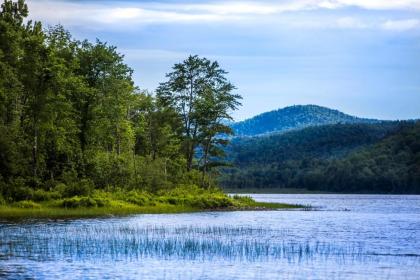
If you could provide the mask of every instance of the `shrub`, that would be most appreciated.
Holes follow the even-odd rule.
[[[33,200],[38,202],[41,201],[47,201],[61,198],[61,194],[60,193],[56,191],[52,191],[50,192],[40,189],[36,190],[35,190],[33,194]]]
[[[6,205],[6,201],[0,192],[0,206],[5,205]]]
[[[98,207],[102,207],[109,206],[111,203],[111,201],[109,197],[109,194],[105,193],[101,191],[95,191],[92,197],[95,201]]]
[[[246,196],[234,195],[233,198],[236,202],[237,201],[241,203],[248,204],[248,205],[256,202],[249,196]]]
[[[91,195],[94,189],[94,185],[91,179],[82,179],[78,182],[74,182],[66,187],[64,191],[64,197],[83,196],[87,196]]]
[[[109,206],[110,204],[110,200],[106,198],[94,198],[95,203],[96,201],[97,207],[102,207]]]
[[[51,180],[46,180],[43,187],[44,190],[52,190],[54,189],[58,182],[53,179],[49,179]]]
[[[34,192],[31,188],[24,186],[13,186],[12,197],[13,201],[31,200],[33,198]]]
[[[123,194],[123,196],[122,200],[139,206],[143,206],[148,204],[150,200],[150,196],[144,193],[140,193],[135,191],[130,191],[130,192]]]
[[[80,197],[74,196],[76,197],[68,198],[64,199],[61,204],[61,207],[70,208],[74,208],[85,207],[87,208],[96,207],[98,206],[97,201],[90,197]]]
[[[15,202],[13,205],[13,206],[18,208],[33,209],[37,209],[41,207],[41,205],[30,200],[22,200],[24,201]]]
[[[110,185],[113,186],[129,186],[133,172],[131,163],[132,155],[130,154],[122,154],[118,155],[115,153],[103,152],[95,151],[91,151],[86,154],[86,158],[89,166],[88,171],[88,176],[94,181],[95,185],[99,188],[104,188]]]
[[[179,199],[178,199],[174,197],[170,197],[166,199],[169,204],[176,205],[179,203]]]

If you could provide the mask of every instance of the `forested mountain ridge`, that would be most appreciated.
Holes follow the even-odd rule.
[[[384,122],[380,124],[335,124],[329,125],[308,127],[303,129],[290,131],[280,134],[273,134],[262,137],[240,137],[233,139],[229,148],[229,154],[233,156],[238,167],[248,164],[277,162],[280,159],[285,160],[298,159],[304,156],[327,158],[332,157],[339,157],[354,149],[375,143],[400,129],[401,124],[397,122]]]
[[[253,136],[277,132],[281,132],[313,126],[341,123],[374,123],[379,122],[378,120],[361,118],[345,114],[339,111],[316,105],[295,105],[272,111],[263,113],[249,119],[231,124],[231,126],[235,133],[235,136]]]
[[[233,165],[239,167],[226,170],[221,179],[222,185],[229,188],[300,188],[314,190],[341,192],[396,193],[420,193],[420,122],[409,121],[407,122],[384,122],[376,124],[341,124],[312,127],[280,134],[276,134],[265,137],[239,138],[234,140],[229,150],[229,155],[233,161]]]

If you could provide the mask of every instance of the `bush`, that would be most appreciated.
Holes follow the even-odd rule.
[[[12,206],[19,208],[32,209],[38,209],[42,206],[41,205],[30,200],[22,200],[24,201],[20,201],[13,204]]]
[[[140,206],[149,205],[151,200],[151,195],[145,192],[142,192],[133,190],[128,192],[120,191],[116,192],[116,199],[124,201],[130,203]]]
[[[94,185],[91,179],[82,179],[78,182],[74,182],[71,184],[65,187],[64,192],[64,197],[83,196],[87,196],[91,195],[94,189]]]
[[[30,188],[25,186],[12,186],[12,187],[14,191],[12,191],[12,196],[11,196],[13,201],[16,201],[29,200],[33,199],[34,192],[33,189]]]
[[[233,201],[229,198],[224,195],[214,194],[204,194],[200,195],[195,195],[175,196],[171,195],[158,197],[158,202],[167,203],[173,205],[185,205],[190,206],[195,208],[206,209],[213,209],[227,207],[233,205]]]
[[[50,192],[40,189],[36,190],[35,190],[33,194],[33,200],[38,202],[41,201],[48,201],[61,198],[61,194],[60,193],[56,191],[52,191]]]
[[[169,204],[175,205],[179,204],[179,199],[174,197],[170,197],[166,199]]]
[[[90,197],[80,197],[74,196],[76,197],[68,198],[67,198],[62,201],[60,206],[62,207],[69,208],[75,208],[84,207],[89,208],[96,207],[98,206],[97,201]]]
[[[102,191],[95,191],[92,197],[95,201],[98,207],[103,207],[108,206],[111,204],[111,200],[109,197],[110,194]]]
[[[93,198],[95,201],[97,205],[97,207],[102,207],[109,206],[110,204],[110,200],[106,198]]]
[[[92,179],[95,184],[98,188],[105,188],[109,186],[129,186],[132,177],[134,173],[131,162],[132,160],[132,154],[123,154],[117,155],[116,153],[93,151],[89,151],[86,155],[88,166],[87,170],[88,170],[87,176]]]
[[[6,201],[0,192],[0,206],[5,205],[6,205]]]
[[[54,188],[54,192],[56,192],[60,194],[60,196],[64,197],[66,192],[67,186],[66,184],[62,183],[58,183]]]
[[[196,207],[210,209],[221,208],[231,206],[233,205],[232,201],[227,197],[221,196],[201,196],[191,202],[191,206]]]
[[[239,202],[242,203],[249,205],[253,203],[255,203],[254,198],[253,200],[250,196],[246,196],[234,195],[233,198],[234,200]]]

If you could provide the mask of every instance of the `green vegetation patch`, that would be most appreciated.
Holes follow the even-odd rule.
[[[132,191],[116,190],[109,191],[97,190],[93,191],[90,196],[77,196],[54,199],[47,200],[43,199],[37,202],[30,200],[26,200],[10,203],[3,203],[0,207],[0,218],[53,218],[76,217],[87,217],[113,215],[121,215],[147,213],[174,213],[199,211],[234,210],[260,210],[300,208],[304,206],[286,204],[257,202],[250,197],[236,195],[231,197],[216,189],[207,190],[194,186],[181,186],[169,191],[162,191],[155,193],[131,190]],[[57,195],[54,190],[50,192],[45,191],[43,198],[47,197],[51,198]]]

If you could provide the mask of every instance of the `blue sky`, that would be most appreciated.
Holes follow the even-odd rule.
[[[252,1],[73,1],[29,0],[30,18],[40,20],[49,25],[62,24],[78,39],[100,39],[118,47],[119,51],[125,55],[126,61],[134,70],[135,82],[141,88],[153,91],[175,62],[183,61],[189,54],[197,54],[219,62],[223,68],[229,72],[228,78],[237,86],[237,92],[243,96],[243,106],[233,115],[239,120],[267,111],[294,104],[316,104],[338,109],[353,115],[386,119],[420,118],[420,0],[336,0]]]

